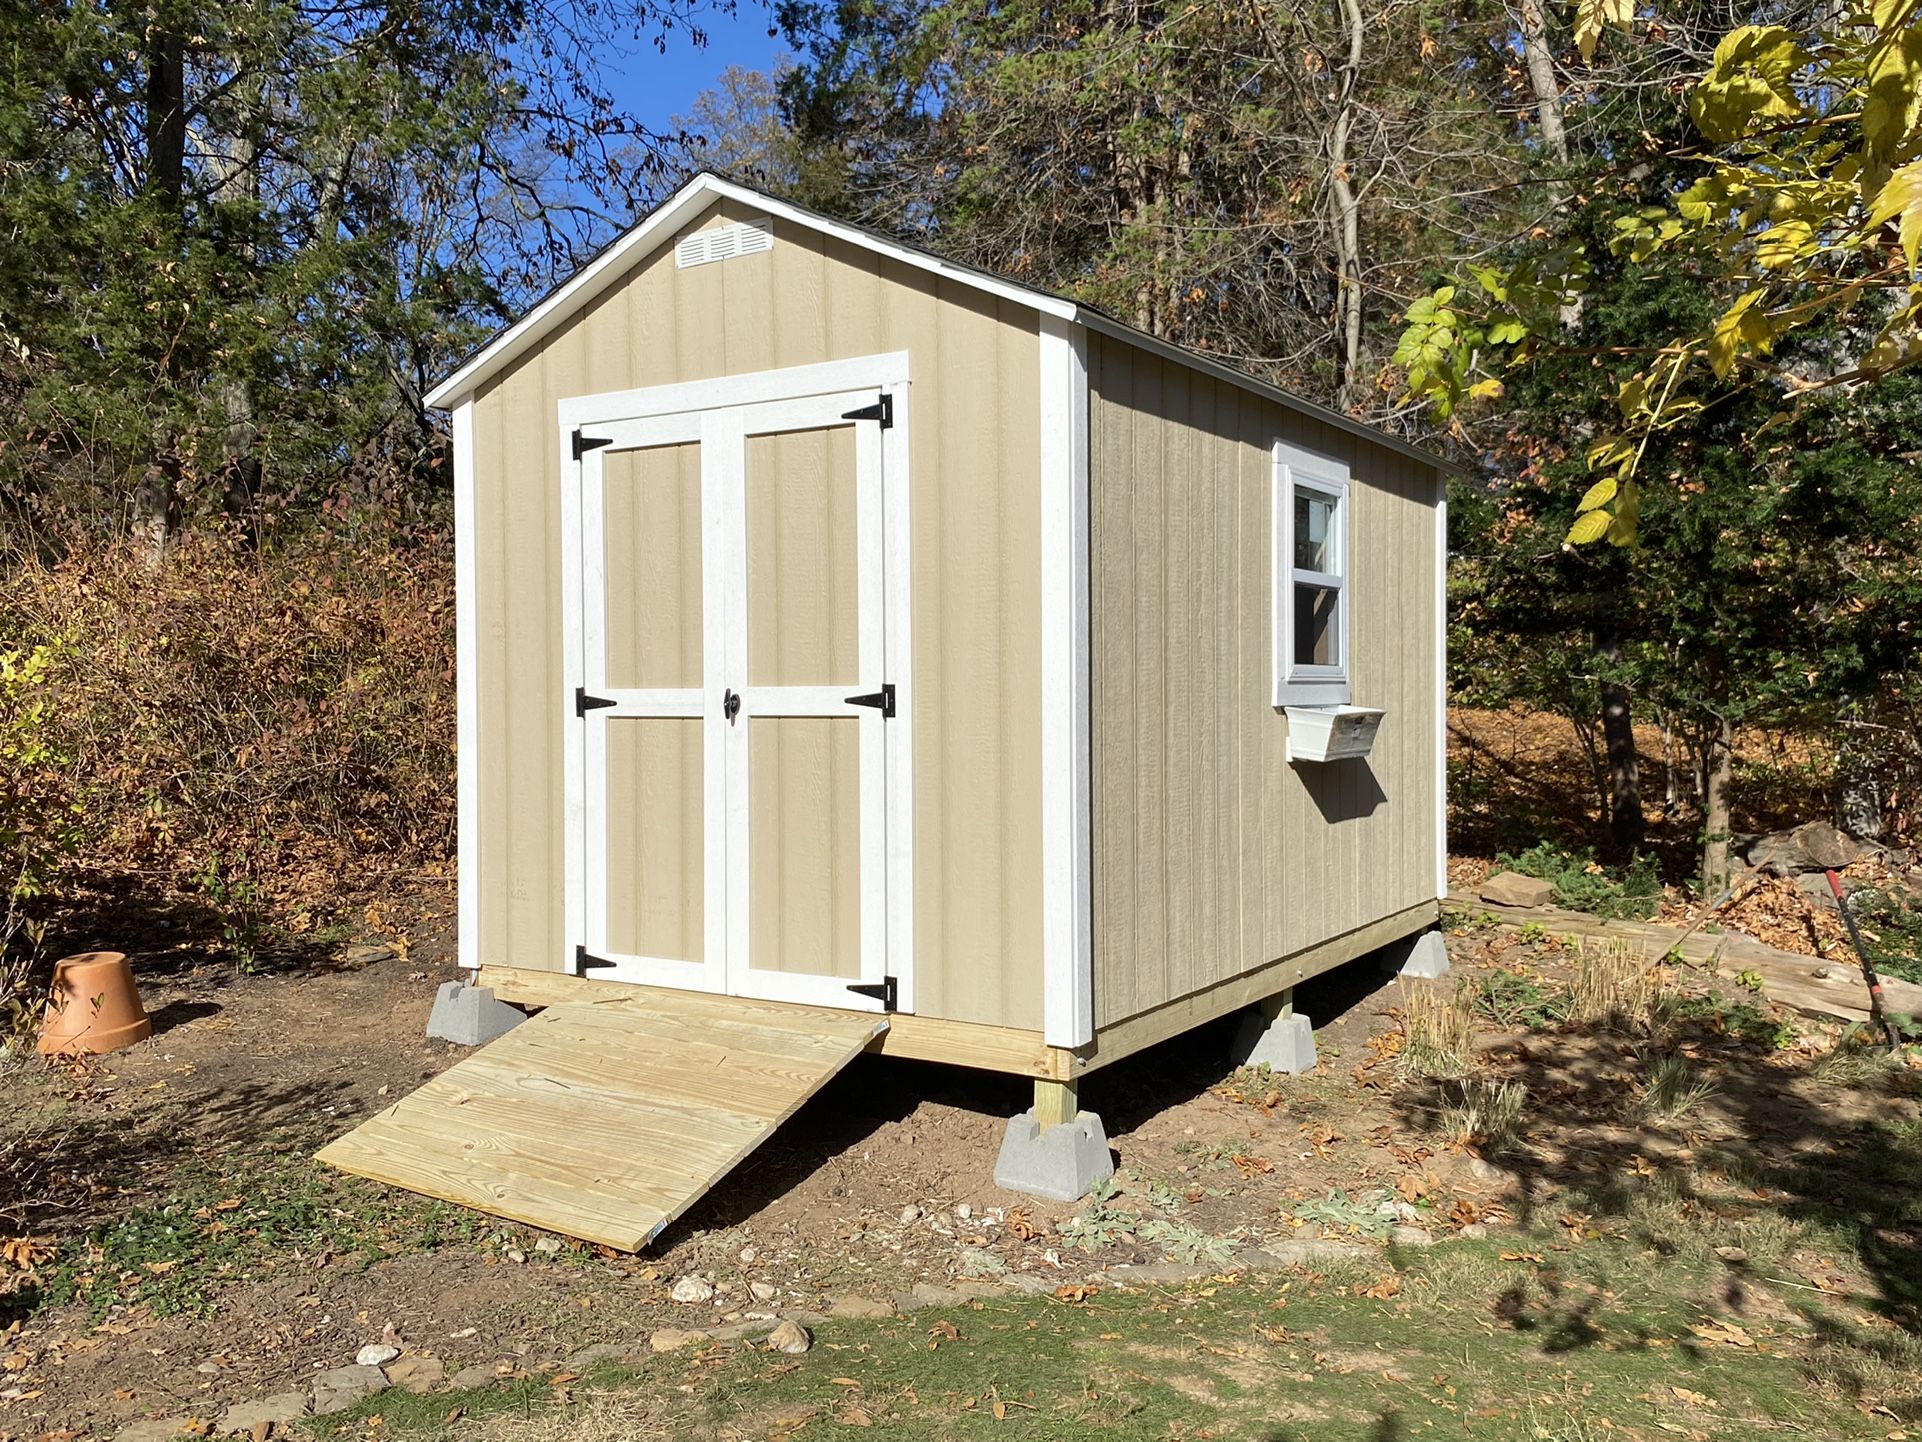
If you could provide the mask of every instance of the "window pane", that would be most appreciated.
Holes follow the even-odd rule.
[[[1293,609],[1294,641],[1293,665],[1333,666],[1340,665],[1338,611],[1341,592],[1333,589],[1295,584]]]
[[[1297,487],[1294,492],[1293,563],[1296,568],[1339,575],[1339,565],[1333,535],[1336,506],[1335,498]]]

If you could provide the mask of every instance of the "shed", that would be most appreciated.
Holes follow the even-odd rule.
[[[458,553],[459,960],[502,1000],[539,1007],[621,996],[731,998],[757,1016],[877,1014],[852,1046],[1035,1077],[1038,1126],[1075,1117],[1074,1084],[1084,1073],[1434,925],[1445,890],[1443,464],[1423,449],[1066,300],[704,174],[683,188],[427,395],[451,412]]]

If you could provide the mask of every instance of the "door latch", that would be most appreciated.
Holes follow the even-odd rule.
[[[879,691],[875,692],[845,697],[844,702],[849,705],[875,708],[880,710],[883,718],[890,719],[896,715],[895,688],[894,683],[885,683]]]
[[[734,723],[741,707],[741,697],[730,688],[725,692],[722,707],[724,716],[730,725]]]

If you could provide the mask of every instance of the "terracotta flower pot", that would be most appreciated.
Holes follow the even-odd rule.
[[[151,1035],[151,1022],[142,1004],[125,954],[104,951],[78,954],[56,962],[49,1006],[40,1031],[37,1050],[46,1055],[102,1054],[117,1051]]]

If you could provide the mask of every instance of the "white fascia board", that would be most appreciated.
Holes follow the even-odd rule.
[[[1435,885],[1438,902],[1448,896],[1448,806],[1447,741],[1448,731],[1447,634],[1448,508],[1445,485],[1435,507],[1436,624],[1434,637],[1435,657],[1435,703],[1436,707],[1434,753],[1436,804],[1434,823],[1437,852]]]
[[[437,409],[452,405],[540,343],[548,334],[654,250],[661,246],[690,214],[713,199],[730,199],[792,224],[834,236],[854,246],[1051,315],[1071,319],[1077,308],[1073,303],[1008,282],[805,211],[750,189],[704,173],[689,183],[522,318],[424,396],[424,405]]]
[[[1044,1040],[1051,1047],[1077,1048],[1093,1040],[1091,744],[1089,395],[1085,328],[1046,314],[1040,321],[1041,549],[1042,781]]]

